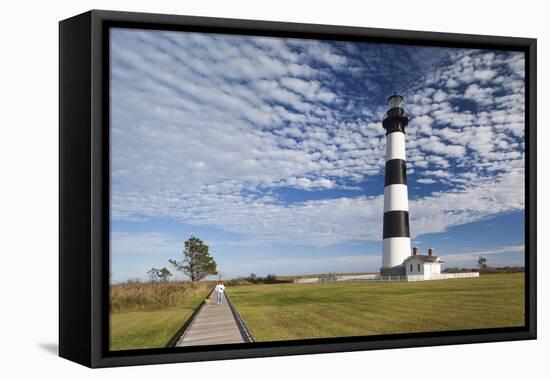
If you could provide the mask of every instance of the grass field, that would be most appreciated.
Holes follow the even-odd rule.
[[[204,283],[193,286],[187,282],[168,282],[164,283],[155,283],[115,285],[111,287],[110,342],[110,350],[141,349],[163,347],[187,320],[212,288],[212,284]]]
[[[254,337],[258,341],[265,341],[329,337],[471,329],[520,326],[524,326],[524,273],[511,273],[507,274],[487,274],[477,278],[416,282],[386,282],[255,285],[228,287],[227,291]]]

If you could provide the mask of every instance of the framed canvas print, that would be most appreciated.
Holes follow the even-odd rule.
[[[532,39],[101,11],[92,11],[60,22],[60,356],[91,367],[146,364],[528,339],[536,338],[536,179],[535,175],[536,41]]]

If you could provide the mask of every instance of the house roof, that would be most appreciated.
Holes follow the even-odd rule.
[[[440,263],[444,262],[437,256],[421,255],[414,255],[407,257],[404,261],[404,263],[406,263],[410,260],[415,259],[420,260],[424,263]]]

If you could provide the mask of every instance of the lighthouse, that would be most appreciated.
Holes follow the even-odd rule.
[[[411,248],[409,222],[407,181],[406,172],[405,139],[405,128],[408,124],[409,119],[404,107],[403,98],[400,94],[394,93],[388,100],[388,109],[383,119],[382,125],[386,132],[386,151],[384,197],[383,234],[383,243],[381,276],[396,275],[405,275],[405,267],[404,262],[411,254]]]

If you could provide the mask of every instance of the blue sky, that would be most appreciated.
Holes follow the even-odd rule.
[[[111,29],[111,273],[115,283],[130,278],[145,278],[149,268],[168,266],[168,259],[181,257],[183,242],[193,234],[208,243],[224,278],[249,275],[376,271],[380,267],[384,180],[385,138],[381,123],[388,95],[397,90],[404,95],[411,119],[407,132],[407,150],[411,237],[422,252],[433,246],[448,266],[473,266],[479,254],[487,257],[491,265],[524,265],[524,57],[522,53],[276,38],[119,29]]]

